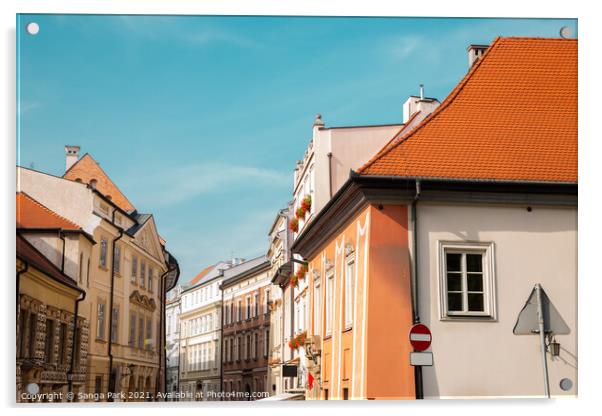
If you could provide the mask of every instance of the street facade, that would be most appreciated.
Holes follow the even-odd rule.
[[[82,293],[73,303],[71,319],[64,312],[48,314],[48,308],[37,308],[37,326],[25,321],[26,338],[16,342],[31,342],[34,336],[39,345],[48,344],[47,350],[37,352],[36,371],[21,372],[17,390],[19,395],[28,383],[42,383],[42,390],[60,393],[53,401],[154,401],[165,389],[164,319],[165,293],[177,283],[179,272],[177,261],[165,248],[165,243],[159,235],[152,215],[139,213],[89,154],[79,158],[79,146],[66,146],[66,171],[62,178],[18,166],[17,235],[26,240],[75,284]],[[63,358],[57,359],[51,352],[67,341],[76,354],[65,352]],[[31,310],[30,296],[19,287],[18,295],[25,309]],[[65,359],[70,358],[75,361],[69,368],[68,380],[72,387],[66,391],[65,366]],[[42,291],[35,301],[42,302],[49,294]],[[31,364],[26,359],[20,369],[28,368]],[[58,332],[58,342],[49,341]],[[24,350],[18,361],[30,354]],[[80,366],[74,365],[79,355]],[[39,371],[50,376],[37,376]],[[80,354],[74,345],[80,345]],[[73,324],[81,321],[82,327]]]
[[[328,126],[320,113],[308,127],[309,141],[291,170],[289,195],[271,214],[270,226],[257,240],[265,241],[264,250],[250,258],[217,258],[180,280],[179,264],[160,235],[152,214],[141,214],[88,153],[80,157],[78,146],[66,146],[66,171],[61,177],[17,166],[17,401],[33,384],[65,401],[401,400],[459,398],[576,397],[578,389],[577,340],[577,40],[562,38],[499,37],[488,45],[466,45],[467,72],[446,98],[429,97],[423,84],[407,94],[400,119],[381,125]]]

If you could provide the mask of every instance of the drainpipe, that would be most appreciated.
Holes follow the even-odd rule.
[[[75,299],[74,312],[74,317],[73,332],[72,345],[71,360],[70,367],[68,375],[68,392],[72,392],[73,388],[73,375],[75,364],[75,355],[76,347],[79,341],[77,334],[77,320],[78,316],[79,304],[82,301],[86,298],[86,292],[82,290],[81,296],[83,297]],[[73,402],[74,397],[72,394],[69,401]]]
[[[62,241],[62,251],[61,268],[61,272],[64,273],[65,255],[65,243],[66,245],[64,234],[62,231],[62,229],[59,229],[58,232],[58,236]]]
[[[161,367],[163,367],[163,381],[164,393],[167,393],[167,379],[166,356],[165,346],[164,341],[165,341],[164,324],[164,319],[166,311],[165,303],[166,301],[164,280],[170,271],[169,264],[167,271],[163,273],[160,279],[161,301],[160,307],[161,311],[159,319],[159,332],[158,336],[159,340],[159,365],[156,383],[156,395],[158,394],[161,377]]]
[[[119,236],[112,240],[112,246],[111,278],[110,292],[109,321],[108,344],[108,357],[109,355],[108,374],[109,385],[110,387],[113,367],[112,342],[112,328],[113,314],[114,292],[115,266],[114,268],[115,260],[115,244],[118,240],[122,238],[123,234],[123,228],[115,226],[115,217],[116,209],[114,209],[112,215],[112,225],[116,227],[119,231]],[[113,387],[115,390],[117,381],[115,377]],[[115,401],[112,397],[107,400],[110,401]]]
[[[413,255],[411,283],[412,312],[413,318],[413,324],[420,323],[418,299],[418,238],[417,205],[421,192],[421,184],[420,180],[416,180],[415,184],[416,190],[414,198],[412,202],[411,220],[412,224],[413,246]],[[422,366],[414,366],[415,380],[415,387],[416,399],[424,399],[423,390]]]

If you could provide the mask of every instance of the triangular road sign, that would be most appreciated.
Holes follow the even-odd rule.
[[[536,288],[534,288],[531,293],[525,305],[519,315],[513,331],[515,335],[539,334],[538,313],[538,308],[536,292]],[[547,334],[551,333],[561,335],[570,333],[570,329],[552,303],[543,289],[541,289],[542,306],[544,318],[544,332]]]

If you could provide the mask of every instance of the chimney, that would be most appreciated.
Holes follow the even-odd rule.
[[[475,45],[473,44],[468,46],[467,50],[468,54],[468,58],[469,68],[472,67],[475,62],[484,54],[488,47],[488,45]]]
[[[79,152],[80,148],[79,146],[71,145],[67,145],[65,146],[66,158],[66,171],[68,170],[78,161],[79,157]]]
[[[405,124],[416,112],[421,112],[418,122],[423,119],[435,110],[439,106],[440,102],[435,98],[425,97],[424,92],[424,85],[420,83],[419,90],[419,96],[410,96],[403,105],[403,123]]]

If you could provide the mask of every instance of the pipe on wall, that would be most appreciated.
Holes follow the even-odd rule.
[[[118,237],[114,238],[112,241],[111,282],[110,286],[109,313],[108,349],[108,355],[109,359],[108,366],[108,371],[109,389],[110,391],[112,376],[113,365],[112,344],[112,330],[113,326],[112,324],[113,320],[114,290],[115,268],[115,252],[116,242],[123,237],[123,229],[115,224],[115,215],[116,211],[114,208],[112,215],[112,225],[118,229],[119,233]],[[115,389],[117,381],[115,377],[113,381],[113,389]],[[115,401],[111,396],[107,401]]]
[[[79,307],[79,303],[83,301],[86,297],[86,292],[82,290],[82,298],[78,297],[75,301],[74,308],[74,316],[73,331],[70,368],[68,375],[68,392],[72,392],[73,388],[73,375],[75,364],[75,353],[77,345],[79,341],[77,334],[77,323]],[[69,399],[70,402],[73,402],[75,396],[72,394]]]
[[[421,184],[420,180],[415,180],[415,195],[412,202],[411,215],[413,241],[412,242],[413,251],[412,262],[411,289],[413,324],[420,323],[418,293],[418,229],[417,206],[421,192]],[[424,397],[423,389],[422,366],[414,366],[415,384],[415,389],[416,399],[423,399]]]

